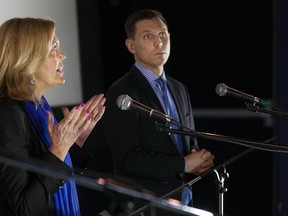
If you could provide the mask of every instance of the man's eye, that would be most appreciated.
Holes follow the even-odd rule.
[[[144,39],[147,39],[152,38],[148,35],[146,35],[145,34]]]
[[[162,33],[159,35],[163,38],[166,38],[167,36],[167,34],[166,33]]]

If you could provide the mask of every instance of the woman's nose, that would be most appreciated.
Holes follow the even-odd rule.
[[[59,55],[61,59],[62,58],[64,61],[66,58],[66,57],[65,53],[61,50]]]

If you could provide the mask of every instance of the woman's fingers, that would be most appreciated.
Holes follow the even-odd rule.
[[[64,116],[63,123],[63,125],[76,123],[76,126],[80,127],[85,121],[85,115],[86,117],[88,113],[91,118],[92,122],[92,123],[96,123],[100,120],[103,115],[105,111],[104,102],[105,104],[106,99],[102,93],[101,94],[93,96],[88,102],[80,104],[80,105],[75,107],[69,112],[68,108],[66,107],[62,107],[62,112]],[[81,113],[76,114],[75,112],[74,115],[73,115],[74,109],[80,111]]]
[[[100,113],[100,115],[103,109],[104,104],[106,100],[106,97],[105,99],[104,94],[98,94],[100,95],[96,95],[89,100],[86,104],[87,106],[85,107],[91,111],[91,117],[94,118]]]
[[[66,107],[62,107],[61,109],[64,117],[68,115],[69,113],[69,109]]]
[[[49,116],[50,134],[58,134],[57,137],[53,135],[54,143],[58,143],[65,146],[72,146],[76,141],[81,140],[86,140],[90,133],[92,131],[96,124],[102,117],[105,111],[105,107],[104,104],[106,100],[103,93],[92,97],[86,104],[82,103],[78,106],[73,107],[70,111],[67,107],[62,107],[62,110],[64,117],[58,124],[53,126],[53,119],[52,114]]]
[[[52,114],[48,111],[46,113],[48,121],[48,132],[51,133],[53,129],[54,123],[54,119]]]

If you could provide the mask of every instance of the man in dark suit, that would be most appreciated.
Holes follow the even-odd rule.
[[[141,10],[134,13],[126,20],[125,29],[127,35],[126,46],[130,53],[134,55],[135,62],[130,71],[121,78],[111,85],[106,94],[106,114],[102,119],[107,140],[113,156],[114,171],[116,175],[128,177],[145,187],[158,197],[165,197],[166,194],[181,186],[187,180],[186,176],[198,175],[203,173],[211,168],[214,164],[214,155],[205,149],[199,149],[196,138],[191,136],[181,136],[183,144],[182,151],[178,148],[174,135],[170,135],[158,131],[156,125],[160,122],[134,111],[123,111],[117,106],[116,102],[120,95],[128,95],[134,100],[163,113],[167,113],[167,107],[163,98],[163,94],[162,89],[158,86],[157,81],[160,77],[167,84],[170,101],[174,107],[173,111],[176,111],[176,117],[179,122],[186,127],[194,130],[194,123],[192,109],[189,94],[187,88],[180,82],[165,74],[164,65],[168,60],[170,53],[170,35],[168,31],[168,27],[165,19],[159,11],[153,10]],[[192,197],[191,188],[187,187],[170,197],[178,200],[185,205],[191,205]]]

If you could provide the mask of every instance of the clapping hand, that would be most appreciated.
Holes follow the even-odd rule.
[[[81,147],[97,123],[102,117],[105,111],[105,107],[104,104],[106,100],[103,94],[99,94],[94,96],[87,102],[75,107],[69,111],[68,107],[63,107],[62,110],[64,117],[56,126],[54,123],[53,115],[48,112],[48,130],[50,138],[51,143],[50,147],[50,151],[54,154],[59,158],[63,160],[65,159],[67,153],[72,145],[76,143]]]

